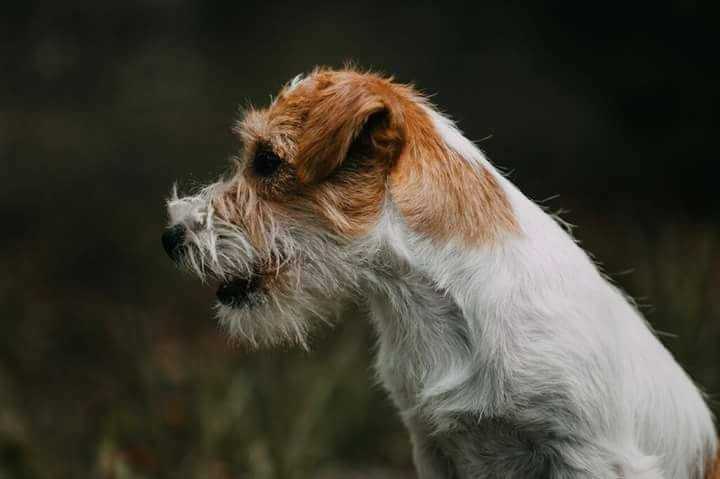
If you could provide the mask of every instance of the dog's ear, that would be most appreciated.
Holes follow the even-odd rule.
[[[377,78],[369,78],[356,74],[351,74],[346,78],[338,79],[318,89],[303,125],[298,145],[297,162],[297,175],[302,184],[316,183],[326,178],[346,159],[354,142],[362,136],[372,150],[372,155],[380,161],[392,160],[399,152],[402,146],[404,134],[401,127],[401,108],[387,81]]]

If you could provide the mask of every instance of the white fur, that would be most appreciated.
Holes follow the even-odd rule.
[[[501,388],[471,397],[463,393],[462,385],[484,367],[492,367],[501,385],[523,387],[515,383],[528,380],[523,371],[536,375],[551,373],[545,378],[529,378],[550,383],[561,380],[585,418],[590,418],[588,433],[616,458],[625,478],[661,477],[682,479],[701,469],[718,445],[711,415],[697,388],[658,340],[626,297],[603,277],[588,256],[556,222],[501,175],[497,173],[481,153],[448,119],[430,109],[437,130],[448,146],[477,167],[492,171],[511,203],[522,234],[506,236],[499,244],[473,249],[452,243],[440,248],[432,242],[409,231],[394,208],[388,208],[379,233],[398,255],[429,278],[456,301],[471,332],[471,351],[437,364],[439,371],[433,371],[420,394],[424,402],[441,397],[434,406],[434,414],[473,410],[495,415],[504,407],[513,407]]]

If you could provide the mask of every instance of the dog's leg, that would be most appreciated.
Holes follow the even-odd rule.
[[[621,466],[618,467],[619,471],[619,477],[622,479],[663,479],[665,477],[658,467],[656,457],[644,455],[633,447],[632,449],[632,457],[625,458]]]
[[[453,471],[452,466],[437,448],[424,444],[413,444],[413,459],[418,479],[448,479],[455,478]]]
[[[466,427],[459,427],[438,437],[436,444],[440,444],[439,456],[453,459],[444,463],[451,463],[454,469],[451,477],[481,479],[501,478],[512,479],[664,479],[655,457],[644,455],[628,441],[622,444],[577,434],[581,427],[571,427],[566,433],[560,433],[548,425],[537,424],[530,428],[525,421],[520,425],[511,419],[495,418],[479,421],[469,416],[463,423]],[[420,465],[431,456],[420,441],[419,446]],[[444,475],[419,477],[449,477]]]
[[[595,479],[603,478],[614,479],[666,479],[659,468],[656,457],[642,454],[635,446],[614,446],[589,442],[585,443],[564,443],[553,447],[554,451],[560,456],[549,461],[550,465],[548,477],[555,478],[572,478]]]
[[[412,444],[413,459],[418,479],[456,479],[457,475],[451,462],[442,452],[433,439],[415,420],[411,419],[405,421],[407,427],[409,431]]]
[[[656,469],[651,470],[643,471],[630,471],[628,472],[624,471],[620,477],[622,479],[665,479],[662,473]]]

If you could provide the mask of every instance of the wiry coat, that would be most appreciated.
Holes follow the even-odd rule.
[[[171,224],[187,227],[185,263],[200,274],[228,278],[250,275],[260,284],[229,306],[219,305],[219,317],[233,335],[260,345],[288,340],[303,343],[314,318],[328,319],[343,301],[364,303],[378,334],[377,372],[410,431],[418,475],[422,478],[649,478],[700,479],[709,474],[718,445],[711,415],[697,388],[656,338],[632,304],[600,272],[564,229],[488,164],[482,153],[413,89],[374,75],[350,71],[317,70],[306,78],[291,82],[267,110],[249,112],[237,128],[246,145],[236,172],[194,197],[170,199]],[[259,148],[270,148],[282,161],[274,175],[261,178],[251,170]]]

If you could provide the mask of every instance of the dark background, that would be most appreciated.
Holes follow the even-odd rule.
[[[615,280],[637,300],[667,346],[714,399],[720,392],[720,203],[715,172],[718,104],[717,17],[690,2],[611,5],[583,3],[553,7],[548,4],[431,4],[290,2],[286,4],[168,0],[37,2],[5,0],[0,15],[0,411],[0,478],[259,478],[412,477],[409,443],[397,417],[374,380],[370,366],[373,336],[365,320],[352,316],[316,337],[312,354],[290,351],[252,353],[230,346],[215,326],[210,308],[213,290],[176,271],[161,251],[159,237],[166,220],[163,202],[176,178],[186,188],[211,180],[223,170],[236,145],[228,130],[240,103],[265,104],[286,80],[319,64],[339,66],[348,59],[414,83],[433,97],[526,193],[579,227],[575,233]]]

